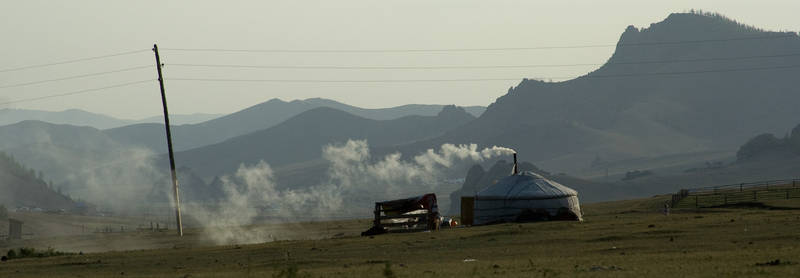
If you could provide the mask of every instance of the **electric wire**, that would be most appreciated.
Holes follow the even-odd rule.
[[[28,102],[47,99],[52,98],[68,96],[88,93],[98,91],[115,88],[130,86],[154,81],[154,79],[149,79],[147,80],[143,80],[124,83],[113,85],[101,87],[80,90],[43,96],[35,97],[4,102],[0,103],[0,105],[4,105],[24,102]]]
[[[169,79],[172,81],[194,81],[217,82],[254,82],[277,83],[411,83],[434,82],[464,82],[487,81],[510,81],[519,80],[522,78],[474,78],[452,79],[384,79],[362,80],[335,80],[313,79],[237,79],[215,78],[190,78],[178,77]],[[647,76],[693,74],[734,72],[753,71],[784,69],[800,68],[800,65],[790,65],[788,66],[754,67],[748,68],[721,69],[709,70],[687,71],[661,72],[644,73],[622,74],[596,75],[586,75],[577,77],[573,76],[567,77],[538,77],[534,79],[568,79],[584,77],[587,78],[601,78],[624,77]]]
[[[249,68],[274,69],[324,69],[342,70],[360,69],[377,70],[452,69],[470,69],[554,67],[643,64],[721,61],[800,56],[800,52],[787,54],[729,57],[667,60],[639,61],[598,63],[556,64],[510,65],[438,66],[291,66],[212,64],[187,64],[177,63],[168,65],[183,67]],[[442,79],[385,79],[363,80],[357,79],[347,80],[303,79],[241,79],[176,77],[169,80],[182,81],[237,82],[309,83],[410,83],[455,82],[505,81],[521,80],[518,78],[464,78]],[[537,49],[572,48],[598,47],[602,45],[576,45],[571,46],[536,47],[520,48],[481,48],[459,49],[416,49],[394,50],[246,50],[224,49],[191,49],[167,48],[164,50],[183,51],[272,52],[424,52],[469,51],[520,50]],[[593,78],[602,78],[646,76],[692,74],[766,70],[777,69],[791,69],[800,67],[800,65],[783,66],[687,71],[621,74],[599,75],[588,74],[578,77]],[[77,75],[59,78],[5,85],[0,85],[0,89],[24,86],[131,71],[146,68],[151,66],[140,66],[108,71]],[[618,44],[614,46],[668,45],[673,44],[702,43],[707,42],[786,38],[797,36],[789,35],[682,41]],[[5,72],[87,61],[144,52],[150,50],[137,50],[105,55],[0,70],[0,72]],[[1,103],[0,105],[72,95],[125,86],[152,81],[144,80],[97,88],[94,88],[58,94],[24,99]],[[568,77],[549,77],[549,79],[572,79],[576,76]]]
[[[262,65],[219,64],[194,64],[184,63],[166,64],[170,66],[187,67],[226,68],[263,69],[310,69],[351,70],[419,70],[458,69],[495,69],[518,68],[561,67],[593,66],[608,65],[624,65],[647,64],[674,63],[704,62],[717,61],[745,60],[750,59],[792,57],[800,56],[800,52],[790,54],[766,55],[729,57],[689,59],[663,60],[642,61],[620,62],[594,63],[558,64],[539,64],[517,65],[477,65],[455,66],[302,66]]]
[[[0,73],[24,70],[59,65],[74,63],[85,61],[95,60],[107,58],[127,55],[145,52],[150,51],[149,49],[145,50],[137,50],[118,53],[105,55],[82,58],[42,64],[38,64],[26,66],[18,67],[14,68],[0,69]]]
[[[142,66],[126,68],[115,70],[100,72],[77,75],[59,78],[20,83],[7,85],[0,85],[0,89],[19,87],[34,85],[52,82],[83,78],[97,76],[106,75],[116,73],[132,71],[147,68],[154,67],[151,65],[146,66]]]
[[[185,78],[179,77],[177,78],[169,78],[170,81],[197,81],[220,82],[260,82],[283,83],[406,83],[429,82],[462,82],[485,81],[507,81],[520,80],[520,78],[474,78],[452,79],[385,79],[363,80],[334,80],[312,79],[236,79],[214,78]]]
[[[786,34],[784,35],[774,35],[733,38],[715,39],[651,42],[631,43],[603,44],[574,45],[556,46],[526,47],[475,48],[454,48],[432,49],[304,49],[236,49],[214,48],[161,48],[167,51],[194,52],[229,52],[234,53],[238,52],[243,53],[394,53],[437,52],[471,52],[504,51],[539,50],[558,49],[569,49],[592,48],[615,47],[642,46],[665,45],[688,44],[692,44],[714,42],[722,42],[785,38],[798,37],[794,34]]]
[[[697,74],[710,73],[740,72],[751,71],[771,70],[780,69],[789,69],[800,68],[800,65],[790,65],[786,66],[757,67],[747,68],[722,69],[710,70],[686,71],[664,72],[644,73],[622,74],[600,75],[588,75],[585,77],[592,78],[600,78],[623,77],[645,76],[668,75]]]

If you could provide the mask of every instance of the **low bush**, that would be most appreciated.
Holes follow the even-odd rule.
[[[75,253],[67,252],[57,251],[52,248],[49,248],[45,250],[37,250],[34,248],[22,247],[17,249],[10,249],[7,253],[6,257],[10,260],[14,259],[29,258],[40,258],[67,255],[71,255]]]

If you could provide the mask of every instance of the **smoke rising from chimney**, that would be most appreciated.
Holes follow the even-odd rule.
[[[186,215],[195,219],[206,226],[206,235],[217,244],[250,243],[271,241],[281,236],[247,228],[261,217],[266,216],[292,222],[314,219],[318,220],[339,217],[368,217],[371,213],[372,202],[385,199],[398,198],[427,193],[432,191],[444,196],[451,192],[439,192],[439,183],[444,177],[443,170],[460,163],[472,163],[514,153],[511,149],[497,146],[478,150],[476,144],[460,145],[444,144],[438,150],[430,149],[405,161],[398,152],[373,160],[366,140],[350,140],[343,144],[326,145],[323,149],[323,157],[330,165],[325,182],[305,189],[277,189],[274,174],[270,166],[262,161],[254,165],[241,165],[234,175],[222,177],[225,196],[215,207],[201,206],[191,206],[186,209]]]

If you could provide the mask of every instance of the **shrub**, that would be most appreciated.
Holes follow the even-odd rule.
[[[385,268],[383,270],[383,276],[388,278],[392,278],[396,277],[394,273],[391,268],[391,264],[390,262],[386,262],[385,264]]]
[[[70,255],[75,253],[67,252],[57,251],[52,248],[49,248],[45,250],[38,250],[38,251],[34,248],[22,247],[16,250],[12,249],[7,252],[7,257],[9,260],[14,259],[29,258],[33,257],[40,258],[56,256]]]
[[[273,278],[293,278],[297,277],[298,271],[298,269],[296,265],[291,265],[284,269],[283,269],[279,272],[272,275]]]

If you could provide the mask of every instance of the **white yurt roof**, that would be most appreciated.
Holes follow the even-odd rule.
[[[551,180],[545,178],[538,174],[528,171],[509,176],[499,180],[494,184],[476,193],[476,199],[547,199],[560,198],[570,196],[577,196],[577,191]]]

